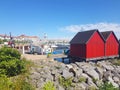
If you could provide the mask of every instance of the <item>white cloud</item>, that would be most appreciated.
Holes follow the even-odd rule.
[[[100,31],[112,31],[110,30],[114,31],[114,32],[118,38],[119,40],[120,38],[120,24],[114,23],[98,23],[96,24],[90,24],[76,25],[72,25],[61,28],[62,31],[67,31],[71,32],[76,33],[80,31],[84,31],[94,29],[98,29]]]

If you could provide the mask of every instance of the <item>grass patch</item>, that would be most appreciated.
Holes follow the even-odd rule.
[[[99,90],[119,90],[119,88],[115,88],[111,83],[107,82],[105,82],[105,83],[99,86]]]
[[[22,74],[17,76],[11,77],[4,76],[0,77],[0,90],[35,90],[33,86],[28,82],[26,80],[27,77],[26,74]]]
[[[55,66],[56,69],[60,69],[62,67],[58,66]]]
[[[84,77],[80,77],[79,80],[80,84],[82,82],[86,82],[86,78]]]
[[[89,86],[88,90],[97,90],[95,86]],[[103,88],[103,90],[104,90],[104,89]],[[105,90],[106,90],[106,89],[105,88]]]
[[[120,59],[115,59],[110,61],[113,65],[120,66]]]
[[[13,88],[13,84],[10,79],[5,76],[1,76],[3,77],[0,77],[0,90],[11,90]]]
[[[12,90],[35,90],[33,86],[28,82],[26,80],[27,78],[26,74],[22,74],[15,77],[12,77],[10,78],[12,83]]]
[[[43,89],[44,90],[56,90],[56,89],[53,82],[49,81],[48,82],[44,84]]]
[[[1,49],[0,47],[0,90],[34,90],[34,89],[30,83],[26,81],[29,81],[28,74],[29,76],[30,67],[34,64],[32,63],[29,61],[28,61],[24,58],[21,59],[21,54],[15,49],[6,47],[2,47]]]
[[[70,87],[71,85],[72,87],[72,81],[73,79],[72,78],[66,79],[62,77],[59,77],[59,81],[60,85],[62,85],[65,89],[69,89]]]
[[[92,78],[92,80],[95,84],[98,80],[98,79]]]

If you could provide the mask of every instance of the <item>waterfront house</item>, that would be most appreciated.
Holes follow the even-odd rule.
[[[77,33],[70,42],[70,57],[75,57],[86,60],[87,61],[96,59],[100,59],[104,57],[104,40],[100,32],[96,29],[94,30],[92,30],[80,32]]]
[[[105,48],[104,53],[105,51],[105,56],[106,58],[110,58],[119,57],[119,42],[116,36],[113,31],[108,31],[104,32],[101,32],[102,35],[105,41]]]

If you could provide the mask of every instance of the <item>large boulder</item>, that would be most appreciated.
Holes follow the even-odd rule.
[[[73,68],[73,66],[69,64],[65,66],[69,69]]]
[[[89,85],[84,82],[77,84],[76,85],[76,86],[74,90],[87,90],[87,88]]]
[[[113,81],[115,80],[111,79],[113,78],[109,76],[108,79],[109,82],[112,83],[113,86],[117,88],[119,87],[119,85]]]
[[[115,83],[119,83],[120,81],[120,79],[119,78],[114,76],[113,79]]]
[[[110,64],[112,63],[105,61],[107,62],[103,61],[101,62],[96,63],[101,67],[109,71],[115,70],[114,69],[114,67]]]
[[[102,68],[98,67],[96,67],[95,70],[98,74],[100,79],[102,79],[103,75],[103,71],[104,72]]]
[[[93,69],[87,69],[83,71],[92,78],[98,80],[99,80],[99,74]]]
[[[66,79],[73,77],[75,75],[71,72],[68,71],[70,70],[64,69],[62,73],[62,76]]]
[[[39,81],[37,81],[35,86],[37,87],[35,88],[42,89],[43,85],[44,87],[45,81],[37,80]]]
[[[120,74],[120,66],[116,66],[115,70]]]
[[[81,77],[85,77],[87,79],[91,79],[87,74],[83,73],[82,72]]]
[[[118,70],[114,69],[116,70],[111,71],[112,73],[113,75],[114,73],[114,76],[119,78],[120,80],[120,72],[119,74]]]
[[[80,68],[76,70],[75,69],[76,77],[80,77],[83,72],[84,71]]]
[[[65,90],[62,86],[58,85],[60,86],[57,86],[57,90]]]
[[[108,81],[108,78],[109,76],[112,77],[111,71],[106,71],[108,72],[104,72],[103,77],[104,82],[105,81]]]

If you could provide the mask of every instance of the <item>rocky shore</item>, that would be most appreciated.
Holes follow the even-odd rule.
[[[98,61],[97,63],[91,62],[77,62],[69,64],[65,64],[60,62],[54,61],[39,60],[34,62],[35,64],[35,66],[33,67],[31,67],[30,77],[30,81],[34,86],[36,89],[37,90],[41,90],[44,84],[49,81],[53,82],[55,87],[56,87],[56,90],[94,90],[98,89],[98,87],[106,81],[109,81],[107,82],[112,83],[112,85],[118,88],[120,88],[120,67],[119,65],[115,65],[111,63],[111,62],[107,60],[108,61]]]

